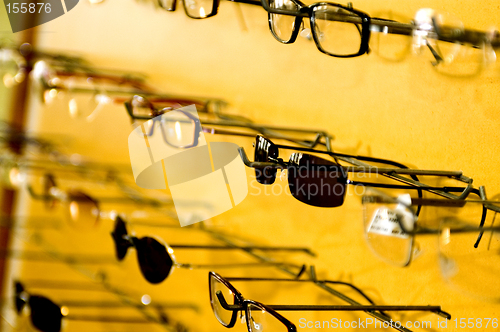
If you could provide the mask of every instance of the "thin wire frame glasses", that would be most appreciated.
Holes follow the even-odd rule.
[[[497,281],[500,270],[500,228],[497,218],[500,211],[500,201],[486,199],[485,189],[481,187],[478,193],[481,199],[453,200],[446,200],[434,198],[412,198],[408,195],[393,197],[375,190],[369,190],[363,197],[365,237],[370,248],[377,256],[387,263],[398,266],[409,266],[417,247],[415,240],[417,236],[434,235],[438,240],[440,270],[444,278],[455,288],[482,299],[500,302],[500,288]],[[417,215],[416,210],[422,206],[421,212]]]
[[[365,311],[371,314],[376,314],[374,317],[383,321],[391,319],[381,310],[394,311],[430,311],[448,319],[452,318],[449,314],[441,310],[440,306],[381,306],[375,305],[373,301],[357,287],[348,283],[325,280],[308,280],[286,279],[260,278],[225,278],[214,272],[209,272],[209,289],[211,305],[217,320],[224,326],[228,328],[234,327],[239,312],[244,312],[248,330],[250,332],[254,332],[263,330],[284,331],[292,332],[297,330],[295,325],[276,311]],[[339,297],[351,305],[322,306],[320,305],[266,305],[262,303],[246,299],[229,281],[265,281],[302,282],[309,283],[314,282],[322,285],[331,284],[336,284],[346,286],[359,294],[370,305],[361,305],[357,302],[339,293]],[[409,331],[406,329],[395,328],[401,331]],[[393,324],[389,325],[394,328]]]

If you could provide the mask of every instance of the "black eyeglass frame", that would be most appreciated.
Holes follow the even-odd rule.
[[[323,53],[334,57],[345,58],[357,57],[369,52],[369,48],[371,17],[367,14],[361,11],[354,9],[350,6],[344,6],[336,3],[326,2],[318,2],[308,6],[298,0],[290,0],[299,7],[299,11],[282,10],[278,9],[272,9],[267,5],[266,0],[261,0],[263,6],[268,12],[268,21],[270,30],[276,40],[284,44],[291,44],[295,41],[301,29],[303,17],[309,17],[313,39],[318,49]],[[353,23],[346,20],[347,23],[355,24],[361,37],[359,50],[355,53],[346,55],[330,53],[323,48],[319,40],[320,39],[315,28],[316,23],[315,14],[315,9],[320,6],[325,6],[325,5],[337,7],[354,14],[360,18],[353,19]],[[295,16],[294,27],[290,39],[286,41],[283,40],[275,34],[272,21],[273,14],[280,14],[292,16]],[[361,24],[361,30],[357,24]]]

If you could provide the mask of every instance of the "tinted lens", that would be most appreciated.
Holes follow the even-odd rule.
[[[31,309],[31,319],[33,326],[43,332],[59,332],[61,329],[61,324],[62,316],[61,312],[60,307],[47,298],[40,296],[32,295],[29,300],[29,304]]]
[[[192,18],[205,18],[211,16],[215,14],[216,8],[214,8],[214,2],[218,0],[184,0],[184,5],[185,11],[188,16]]]
[[[119,261],[123,260],[127,253],[128,249],[131,245],[124,237],[128,234],[125,222],[118,216],[115,220],[115,226],[114,230],[111,235],[114,241],[115,246],[115,250],[116,256]]]
[[[249,303],[247,307],[246,315],[247,325],[249,332],[260,332],[264,331],[283,332],[287,332],[288,330],[287,326],[280,321],[279,319],[269,312],[262,306],[255,304]]]
[[[295,22],[297,17],[292,15],[285,15],[269,13],[269,22],[271,31],[277,40],[285,43],[291,40],[293,32],[295,29]],[[270,0],[269,6],[273,9],[288,10],[294,12],[299,12],[299,7],[291,0]]]
[[[99,219],[99,209],[98,202],[91,198],[91,197],[80,191],[72,190],[68,192],[68,201],[69,199],[68,209],[69,215],[71,220],[75,226],[84,229],[88,229],[92,228],[96,226]]]
[[[140,269],[145,279],[151,283],[156,284],[161,282],[167,278],[171,271],[174,263],[173,259],[167,251],[166,247],[154,238],[148,237],[143,237],[143,238],[133,240],[137,251],[137,256]]]
[[[237,312],[224,309],[221,304],[218,298],[217,293],[224,297],[225,300],[228,305],[235,305],[235,295],[228,287],[218,280],[215,276],[211,275],[209,287],[210,287],[210,297],[211,305],[215,315],[218,320],[222,325],[227,326],[235,319]]]
[[[360,16],[348,10],[329,4],[322,4],[314,7],[311,22],[314,23],[312,28],[314,37],[321,50],[331,55],[343,56],[354,55],[360,52],[361,42],[362,20]]]
[[[347,178],[341,166],[334,162],[310,155],[299,153],[293,153],[289,161],[294,165],[288,168],[288,178],[290,191],[293,197],[306,204],[319,207],[337,207],[343,204],[346,191],[346,184]]]
[[[258,162],[270,162],[269,157],[278,158],[279,150],[272,142],[261,136],[257,136],[255,148],[254,160]],[[255,168],[256,179],[259,183],[268,185],[274,183],[276,178],[277,169],[273,167],[266,167],[264,168]]]
[[[363,226],[366,240],[371,250],[382,260],[392,265],[399,266],[405,266],[409,264],[411,259],[413,247],[413,237],[403,232],[400,226],[399,222],[404,223],[405,228],[412,229],[415,222],[415,218],[413,214],[409,209],[395,201],[387,203],[381,203],[376,200],[379,196],[370,190],[367,190],[366,194],[363,196],[364,222]]]
[[[161,116],[161,123],[163,132],[165,136],[165,140],[171,145],[175,147],[180,148],[190,147],[195,144],[196,124],[194,120],[192,119],[185,113],[181,111],[169,111]]]

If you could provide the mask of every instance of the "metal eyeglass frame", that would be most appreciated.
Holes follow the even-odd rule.
[[[111,235],[115,243],[116,257],[120,262],[124,259],[130,247],[136,247],[138,261],[141,272],[147,281],[153,284],[161,283],[171,275],[175,268],[195,269],[214,268],[229,268],[246,267],[265,266],[292,267],[298,269],[297,277],[301,275],[305,269],[305,265],[300,266],[281,262],[240,263],[222,264],[202,264],[178,263],[175,257],[173,248],[184,249],[233,250],[240,250],[247,251],[252,250],[275,251],[283,251],[304,252],[312,256],[316,256],[309,248],[293,247],[288,248],[284,247],[247,246],[243,247],[233,246],[193,245],[179,244],[170,246],[160,239],[155,237],[147,236],[139,238],[129,234],[126,227],[126,223],[119,217],[115,221],[115,227]],[[163,251],[164,250],[170,262],[164,261],[165,265],[169,270],[166,275],[161,275],[156,278],[147,278],[146,273],[149,269],[145,270],[140,258],[139,247],[143,246],[141,242],[145,242],[144,246],[149,246],[151,248]],[[164,264],[158,261],[154,263]],[[150,258],[153,262],[155,258]],[[158,271],[153,271],[158,274]]]
[[[226,325],[219,321],[224,326],[228,328],[234,327],[237,317],[238,311],[245,311],[247,320],[247,328],[249,323],[248,320],[248,304],[256,306],[269,313],[276,318],[286,326],[289,332],[296,332],[297,330],[293,323],[278,313],[276,311],[363,311],[380,321],[387,322],[392,319],[383,311],[429,311],[447,319],[451,319],[451,315],[442,310],[440,306],[399,306],[375,305],[373,301],[361,290],[357,287],[349,283],[339,281],[325,280],[319,280],[315,279],[315,268],[311,265],[311,271],[312,279],[292,279],[270,278],[225,278],[213,271],[209,272],[209,288],[210,300],[212,308],[215,314],[214,301],[219,301],[222,308],[229,311],[233,311],[231,321]],[[350,304],[351,305],[266,305],[262,303],[246,299],[242,295],[229,281],[262,281],[293,282],[314,283],[331,294]],[[372,305],[361,305],[356,301],[328,286],[328,284],[344,285],[355,291],[368,301]],[[212,283],[212,278],[227,287],[232,293],[234,297],[234,305],[228,305],[220,291],[216,294],[216,299],[213,298]],[[390,324],[391,327],[397,330],[406,332],[411,330]],[[249,327],[248,331],[253,331]]]
[[[482,212],[480,218],[478,218],[478,227],[466,227],[450,229],[450,232],[461,233],[479,233],[477,238],[473,245],[474,249],[478,247],[482,239],[484,232],[488,231],[492,231],[500,232],[500,226],[494,227],[485,227],[487,212],[491,211],[495,213],[500,213],[500,201],[491,201],[487,199],[485,187],[482,186],[477,189],[473,189],[470,193],[479,196],[479,199],[456,200],[452,200],[432,198],[411,198],[411,205],[408,205],[394,197],[391,197],[383,193],[379,192],[375,195],[366,195],[362,197],[362,203],[381,203],[400,204],[404,205],[407,209],[413,213],[414,220],[414,224],[417,228],[411,230],[406,227],[400,218],[396,218],[398,224],[402,231],[412,237],[412,247],[413,245],[413,238],[417,235],[437,235],[441,234],[441,229],[437,225],[435,229],[426,227],[418,228],[418,215],[422,207],[428,206],[435,207],[463,207],[467,204],[482,204]],[[405,266],[409,266],[412,259],[413,247],[410,251],[410,256]]]
[[[405,165],[389,160],[364,156],[357,156],[333,152],[281,145],[274,144],[263,136],[257,135],[255,149],[257,149],[259,144],[259,140],[266,140],[279,149],[285,149],[322,154],[326,154],[333,158],[337,164],[333,167],[341,169],[344,174],[349,172],[358,173],[376,173],[400,182],[406,183],[408,185],[397,185],[376,183],[362,182],[347,180],[346,184],[393,189],[409,189],[418,190],[420,198],[422,195],[422,190],[428,191],[449,199],[462,199],[468,196],[472,189],[472,179],[463,175],[461,171],[443,171],[427,170],[409,169]],[[440,176],[452,178],[467,184],[466,188],[460,187],[435,187],[427,185],[418,181],[417,175],[421,175]],[[245,165],[248,167],[264,169],[265,167],[280,169],[286,169],[289,167],[296,167],[294,163],[284,161],[280,158],[276,158],[271,162],[251,162],[248,158],[242,146],[238,150]],[[399,168],[386,168],[376,167],[360,161],[368,161],[390,165]],[[339,160],[355,165],[354,167],[346,167],[339,164]],[[412,179],[402,176],[403,175],[410,175]],[[459,192],[459,195],[452,194],[452,192]],[[289,160],[293,160],[293,156]]]
[[[190,113],[182,110],[175,110],[170,107],[156,107],[153,103],[178,103],[180,107],[196,103],[186,99],[178,99],[164,98],[148,100],[146,97],[137,95],[124,102],[126,110],[132,121],[139,120],[147,121],[154,120],[149,132],[144,134],[151,137],[154,131],[155,123],[161,121],[158,116],[171,111],[180,111],[192,120],[195,126],[193,143],[183,148],[187,148],[197,146],[198,142],[198,136],[203,133],[249,137],[255,137],[256,133],[265,134],[267,136],[272,138],[281,139],[303,146],[311,148],[318,146],[324,146],[327,151],[331,151],[331,142],[335,137],[323,130],[296,128],[262,125],[254,123],[249,119],[243,116],[238,116],[221,113],[217,107],[214,115],[221,120],[216,121],[210,120],[205,120],[201,121]],[[132,104],[135,98],[141,98],[143,103],[151,109],[150,115],[146,116],[138,116],[133,114],[133,108]],[[215,128],[215,127],[227,127],[248,129],[254,131],[255,133],[250,133],[234,130],[230,130]],[[293,135],[313,134],[315,139],[301,139]],[[197,112],[208,113],[208,103],[202,107],[197,108]],[[160,127],[164,139],[167,144],[171,145],[167,139],[160,123]]]

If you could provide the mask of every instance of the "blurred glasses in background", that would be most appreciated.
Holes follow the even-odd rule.
[[[485,299],[500,301],[500,285],[497,278],[500,273],[500,220],[496,217],[500,210],[500,201],[486,200],[485,188],[480,188],[479,193],[481,199],[453,200],[412,198],[408,195],[392,197],[374,190],[368,190],[363,197],[365,237],[371,250],[384,261],[395,266],[408,266],[417,247],[415,240],[416,236],[427,235],[434,235],[438,238],[440,267],[443,277],[458,289]],[[423,208],[418,216],[416,211],[419,207]]]
[[[157,0],[158,5],[162,8],[168,11],[175,11],[177,2],[182,1],[185,13],[189,17],[195,19],[202,19],[211,17],[217,14],[220,0]],[[242,3],[261,6],[260,0],[228,0],[232,2]]]
[[[102,211],[100,205],[104,203],[143,205],[160,208],[158,207],[171,205],[171,201],[166,202],[141,196],[133,195],[128,195],[124,192],[125,195],[120,197],[93,197],[78,189],[72,189],[62,190],[56,185],[55,177],[51,174],[45,173],[39,180],[27,185],[28,191],[32,199],[43,201],[46,209],[53,209],[61,201],[64,205],[64,209],[73,225],[78,228],[85,229],[91,229],[96,228],[100,220],[104,215],[112,217],[117,213],[114,210],[107,213]]]
[[[135,126],[144,125],[144,135],[152,136],[155,130],[159,129],[165,142],[169,145],[176,148],[190,148],[198,145],[198,137],[203,133],[250,137],[254,137],[257,132],[273,138],[283,139],[307,147],[314,147],[322,144],[329,152],[331,149],[330,144],[333,136],[322,130],[263,125],[255,123],[245,116],[224,113],[219,110],[224,102],[217,100],[210,100],[203,102],[196,100],[169,98],[159,98],[137,95],[124,102],[127,111]],[[173,109],[185,105],[195,105],[197,110],[186,107],[179,109]],[[202,121],[198,118],[199,114],[203,117]]]
[[[413,21],[414,25],[413,34],[413,49],[415,53],[421,54],[426,47],[430,50],[434,58],[432,65],[438,73],[454,77],[471,77],[477,75],[488,65],[496,61],[496,54],[493,48],[493,41],[498,47],[498,31],[494,30],[484,32],[466,29],[461,21],[451,14],[428,8],[418,10]]]
[[[3,45],[0,42],[0,76],[5,87],[10,88],[20,83],[25,79],[27,72],[27,62],[23,55],[21,54],[19,50],[14,47]]]
[[[80,117],[89,122],[93,121],[103,108],[108,104],[112,103],[115,96],[124,95],[129,95],[137,93],[152,93],[153,89],[144,83],[144,78],[138,74],[134,73],[124,73],[115,71],[96,69],[82,65],[63,65],[53,64],[46,61],[37,61],[34,66],[32,76],[40,86],[40,90],[43,102],[49,103],[58,98],[64,98],[68,104],[68,110],[71,117],[76,118]]]

